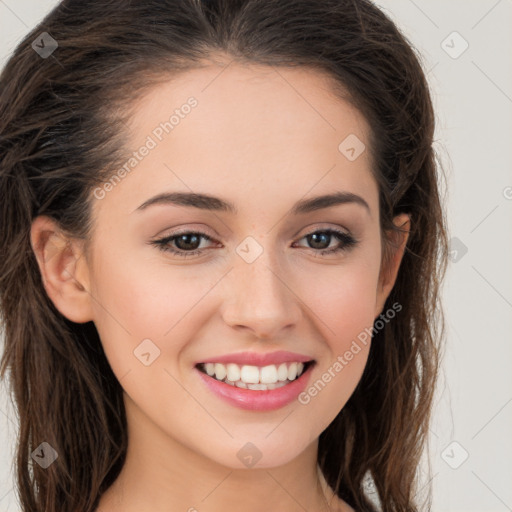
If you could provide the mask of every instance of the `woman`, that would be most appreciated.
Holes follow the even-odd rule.
[[[8,372],[20,422],[16,461],[18,492],[23,511],[117,512],[179,510],[218,512],[232,506],[245,511],[409,511],[424,510],[430,496],[420,502],[417,468],[425,446],[439,364],[442,329],[439,288],[446,264],[446,233],[433,148],[434,116],[427,83],[415,52],[393,23],[369,1],[248,0],[115,2],[64,0],[19,44],[0,77],[1,301],[5,340],[1,374]]]

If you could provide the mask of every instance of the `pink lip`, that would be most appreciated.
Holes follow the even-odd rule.
[[[230,404],[242,409],[257,411],[269,411],[278,409],[287,405],[295,400],[303,392],[306,387],[312,371],[314,364],[311,364],[301,376],[285,386],[272,390],[266,390],[260,391],[240,388],[227,384],[207,375],[196,368],[194,369],[209,389],[219,397]]]
[[[286,351],[278,351],[267,353],[247,352],[243,352],[219,356],[196,362],[197,364],[202,363],[216,363],[216,362],[224,364],[233,363],[240,365],[244,365],[263,366],[288,362],[308,362],[313,360],[313,358],[308,356]]]

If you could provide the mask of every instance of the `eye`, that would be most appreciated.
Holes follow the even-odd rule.
[[[303,237],[311,244],[313,249],[318,249],[319,254],[322,255],[337,253],[342,251],[346,251],[357,244],[357,240],[349,234],[335,229],[324,229],[315,231]],[[338,244],[333,247],[329,248],[330,243],[333,239],[338,240]],[[327,248],[321,248],[326,244],[327,244]]]
[[[181,257],[188,257],[204,252],[200,248],[199,250],[201,238],[210,241],[213,239],[204,233],[198,232],[181,232],[183,233],[174,234],[152,242],[151,243],[157,246],[160,250],[174,254]],[[176,244],[177,249],[171,246],[172,243]]]
[[[156,240],[149,243],[156,246],[161,250],[173,254],[181,258],[184,258],[203,253],[204,247],[201,248],[201,239],[212,242],[214,240],[205,233],[188,231],[175,234]],[[331,254],[349,250],[351,247],[355,246],[358,242],[353,236],[347,233],[333,229],[324,229],[311,232],[300,239],[305,239],[313,246],[308,248],[321,255]],[[332,240],[339,242],[334,247],[330,247]],[[321,247],[326,246],[326,248]]]

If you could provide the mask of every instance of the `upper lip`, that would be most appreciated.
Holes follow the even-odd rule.
[[[212,357],[201,361],[196,364],[205,363],[220,363],[224,364],[233,363],[241,365],[265,366],[274,364],[275,365],[287,362],[308,362],[313,360],[313,358],[309,356],[287,351],[278,351],[274,352],[265,353],[249,352],[242,352],[223,355]]]

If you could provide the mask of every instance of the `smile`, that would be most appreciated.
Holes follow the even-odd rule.
[[[226,364],[209,362],[210,363],[201,363],[197,366],[200,371],[217,380],[226,384],[244,389],[256,390],[260,391],[269,390],[273,390],[285,386],[299,378],[307,369],[312,363],[312,361],[304,363],[298,362],[282,363],[278,365],[267,365],[262,367],[251,365],[240,365],[233,363]]]
[[[248,365],[241,365],[234,363],[220,363],[212,361],[196,364],[195,369],[198,376],[209,392],[226,403],[237,408],[258,412],[277,410],[297,400],[299,395],[307,386],[316,362],[312,360],[301,362],[282,362],[278,364],[268,364],[264,366]]]

